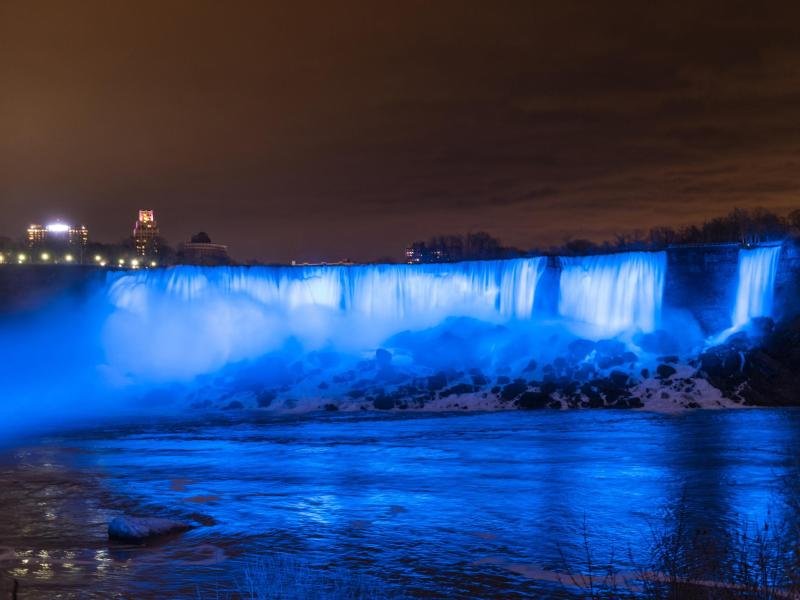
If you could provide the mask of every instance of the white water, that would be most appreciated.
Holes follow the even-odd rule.
[[[559,314],[563,317],[593,327],[599,335],[615,335],[623,332],[637,330],[649,333],[658,327],[660,318],[666,269],[666,253],[633,252],[629,253],[595,256],[561,258],[562,268],[559,295]]]
[[[468,317],[495,324],[532,319],[537,285],[547,263],[544,257],[512,260],[412,266],[402,265],[378,265],[347,267],[241,267],[221,268],[179,267],[165,270],[129,272],[113,276],[108,292],[113,307],[104,329],[104,349],[110,363],[124,372],[168,379],[206,373],[234,361],[257,357],[296,339],[306,350],[325,348],[351,353],[373,349],[395,333],[437,326],[449,317]]]
[[[738,260],[738,278],[736,298],[732,318],[732,324],[734,328],[739,328],[747,324],[752,318],[762,316],[771,316],[773,307],[775,282],[781,246],[772,246],[752,249],[740,249]]]

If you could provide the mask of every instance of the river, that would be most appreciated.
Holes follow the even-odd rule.
[[[6,591],[17,579],[20,598],[237,598],[250,584],[271,598],[279,587],[284,597],[528,597],[571,592],[551,579],[554,572],[585,570],[585,541],[589,542],[594,561],[630,570],[647,560],[658,532],[673,526],[676,511],[691,528],[731,535],[764,522],[796,522],[790,490],[797,477],[800,411],[762,410],[694,411],[674,416],[638,411],[561,411],[478,414],[316,414],[303,416],[223,415],[102,424],[34,439],[5,450],[0,463],[0,566]],[[200,525],[187,533],[142,548],[108,543],[107,521],[122,513],[191,519]]]

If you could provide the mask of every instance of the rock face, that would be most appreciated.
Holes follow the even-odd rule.
[[[709,349],[700,356],[700,372],[711,384],[721,390],[725,396],[751,405],[774,406],[800,406],[800,317],[774,326],[769,320],[761,319],[748,331],[733,335],[724,343]]]
[[[751,404],[779,406],[800,405],[800,317],[777,327],[766,335],[758,346],[747,352],[743,370],[748,381],[741,391],[745,401]]]
[[[140,518],[127,516],[115,517],[109,524],[108,529],[109,538],[113,540],[135,543],[141,543],[150,539],[189,530],[192,526],[184,522],[169,519],[148,517]]]

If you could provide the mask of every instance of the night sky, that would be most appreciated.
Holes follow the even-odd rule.
[[[175,244],[202,228],[239,259],[292,260],[400,258],[405,243],[440,233],[486,230],[510,244],[526,247],[561,243],[568,236],[602,239],[637,228],[691,223],[741,207],[763,206],[784,213],[800,204],[800,3],[714,2],[663,3],[656,9],[648,2],[488,2],[447,1],[349,2],[56,1],[0,0],[0,235],[20,237],[28,223],[58,218],[87,224],[94,240],[117,241],[129,233],[138,208],[154,208],[165,237]]]

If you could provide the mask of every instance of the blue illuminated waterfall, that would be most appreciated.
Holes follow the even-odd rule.
[[[772,315],[775,282],[781,246],[769,246],[752,249],[740,249],[738,260],[738,277],[736,297],[732,320],[734,328],[741,327],[755,317]]]
[[[467,317],[491,323],[531,319],[538,283],[546,265],[545,257],[512,260],[423,265],[377,265],[346,267],[251,267],[207,268],[186,266],[163,270],[125,272],[113,276],[108,293],[113,309],[104,327],[105,350],[110,362],[135,375],[161,374],[164,378],[187,377],[217,369],[225,364],[278,350],[289,340],[299,341],[305,349],[331,348],[338,351],[355,352],[377,347],[393,334],[436,326],[451,317]]]
[[[561,258],[562,273],[560,278],[559,311],[561,316],[589,326],[601,335],[614,335],[625,331],[638,330],[649,332],[657,328],[660,317],[666,270],[666,253],[633,252],[620,254]]]

